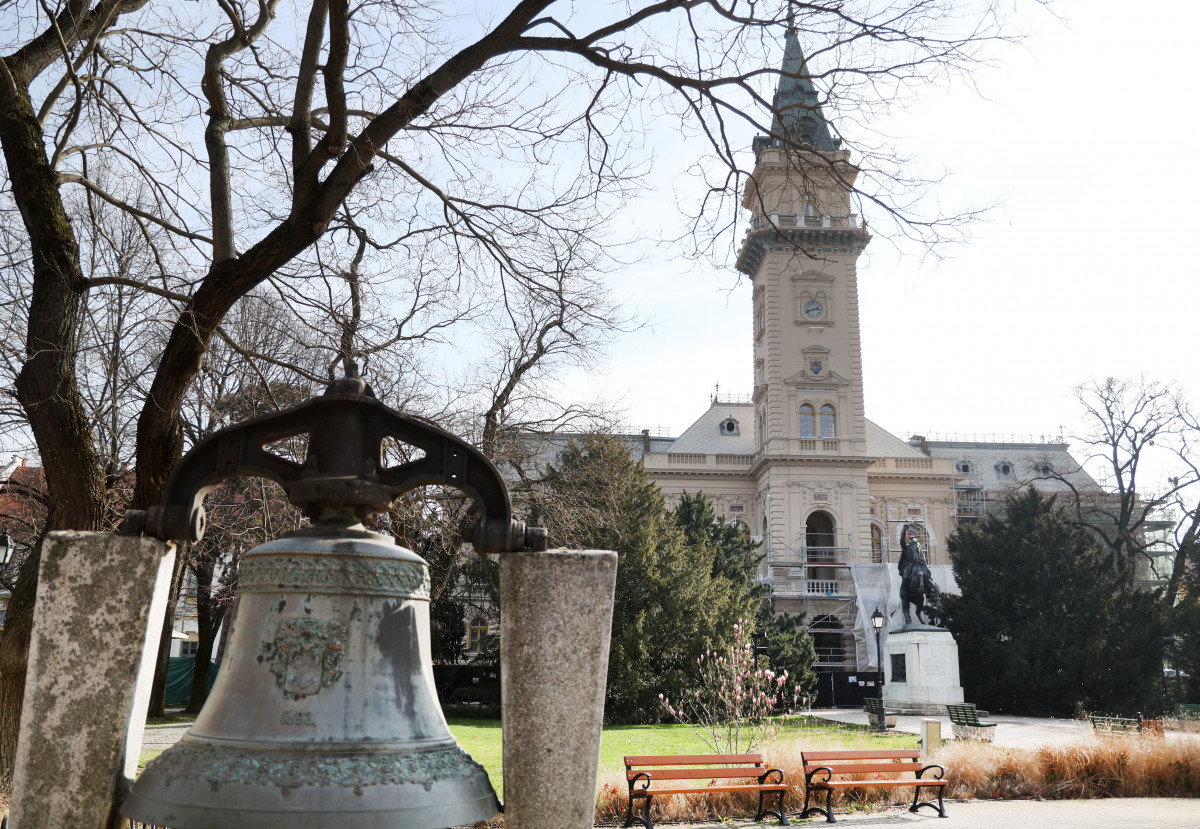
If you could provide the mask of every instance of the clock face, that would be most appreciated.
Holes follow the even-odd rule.
[[[809,299],[803,306],[803,312],[806,318],[814,320],[821,318],[824,313],[824,307],[822,303],[815,299]]]

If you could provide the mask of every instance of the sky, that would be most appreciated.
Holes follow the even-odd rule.
[[[948,208],[996,205],[967,241],[939,261],[878,233],[858,263],[867,416],[896,434],[988,439],[1070,436],[1084,428],[1073,389],[1103,376],[1146,377],[1198,388],[1196,338],[1190,325],[1199,293],[1188,238],[1200,217],[1194,189],[1200,183],[1191,34],[1200,28],[1200,5],[1164,0],[1143,13],[1113,0],[1056,0],[1051,14],[1030,3],[1016,22],[1030,34],[1021,45],[994,48],[997,65],[977,71],[971,81],[936,90],[877,126],[922,173],[951,172],[935,195]],[[649,246],[613,282],[615,292],[646,324],[615,342],[599,370],[567,379],[579,392],[604,395],[624,412],[624,427],[677,435],[705,410],[718,383],[722,395],[751,392],[750,282],[733,271],[686,261],[672,249]],[[666,238],[679,231],[676,178],[692,157],[659,143],[655,192],[629,206],[630,226],[657,224]]]

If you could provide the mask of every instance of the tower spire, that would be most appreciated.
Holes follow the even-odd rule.
[[[788,6],[784,56],[778,85],[772,103],[773,115],[770,136],[757,136],[754,142],[756,156],[764,148],[784,144],[805,144],[819,150],[830,151],[838,149],[841,142],[833,134],[820,106],[820,98],[812,79],[799,40],[794,6],[790,1]]]

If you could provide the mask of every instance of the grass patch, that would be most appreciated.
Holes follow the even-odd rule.
[[[448,724],[452,733],[464,749],[478,762],[484,766],[487,771],[493,787],[503,800],[502,747],[501,720],[461,719],[448,719]]]
[[[596,820],[611,822],[618,812],[623,816],[627,789],[624,779],[623,756],[631,755],[710,753],[693,727],[681,724],[605,726],[602,736]],[[783,768],[792,782],[799,780],[802,799],[803,774],[795,771],[802,748],[914,748],[920,744],[916,735],[894,732],[882,735],[865,726],[831,722],[817,717],[804,716],[793,718],[781,728],[776,745],[763,751],[769,762]],[[502,795],[502,733],[500,720],[450,719],[448,723],[452,732],[466,751],[486,768],[494,788]],[[753,814],[755,804],[745,805],[733,799],[728,803],[692,797],[673,798],[660,809],[656,806],[656,819],[673,820],[708,818],[714,813],[728,816]],[[893,791],[885,790],[881,796],[855,803],[859,808],[882,799],[891,804]],[[902,792],[896,802],[905,801]]]

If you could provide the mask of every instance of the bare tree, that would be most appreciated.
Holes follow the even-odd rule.
[[[924,80],[977,66],[987,42],[1007,37],[995,3],[963,6],[953,0],[826,0],[791,4],[745,0],[676,0],[598,5],[549,0],[516,0],[493,20],[470,20],[428,2],[316,0],[302,8],[277,0],[183,4],[130,0],[14,0],[0,7],[0,141],[4,166],[1,211],[20,216],[17,257],[24,301],[3,326],[22,335],[23,350],[11,364],[22,419],[42,457],[48,495],[47,529],[101,530],[109,519],[105,455],[80,382],[80,329],[100,291],[118,286],[161,301],[154,316],[166,330],[143,357],[154,372],[137,385],[134,507],[155,503],[185,442],[180,410],[230,309],[265,282],[293,297],[315,295],[314,277],[330,259],[321,236],[351,219],[374,241],[364,251],[388,250],[412,272],[434,275],[453,290],[503,297],[516,285],[541,286],[557,272],[556,250],[603,252],[605,220],[637,182],[637,137],[662,112],[707,142],[722,166],[694,227],[703,245],[728,238],[746,171],[739,151],[750,132],[772,133],[770,95],[778,43],[786,25],[804,34],[817,78],[836,93],[840,114]],[[11,766],[39,559],[35,550],[22,567],[0,653],[0,778]],[[103,270],[81,255],[95,230],[71,208],[74,192],[122,211],[145,240],[152,264],[142,273]],[[855,183],[861,196],[933,241],[956,217],[926,216],[889,153],[859,142],[863,173]],[[774,138],[807,154],[802,136],[778,134]]]
[[[1061,482],[1069,496],[1064,503],[1076,523],[1092,531],[1112,553],[1114,568],[1133,582],[1139,567],[1153,579],[1168,582],[1162,598],[1167,608],[1174,604],[1188,560],[1193,559],[1200,520],[1195,502],[1200,488],[1200,458],[1195,454],[1200,433],[1196,418],[1178,388],[1142,378],[1134,381],[1110,377],[1080,386],[1075,391],[1090,430],[1072,439],[1082,449],[1084,466],[1100,472],[1100,488],[1082,485],[1072,470],[1057,469],[1048,461],[1039,462],[1036,475]],[[1165,511],[1172,506],[1181,511],[1182,521],[1164,519]],[[1166,527],[1174,531],[1173,543],[1167,542]],[[1165,566],[1158,559],[1167,559]]]

